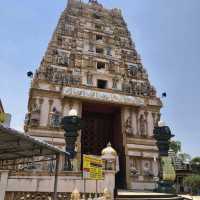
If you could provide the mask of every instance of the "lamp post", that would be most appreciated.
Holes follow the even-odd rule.
[[[161,120],[158,124],[158,126],[154,128],[154,138],[155,138],[157,142],[157,146],[159,150],[160,172],[159,177],[160,177],[160,181],[158,183],[158,191],[161,192],[173,192],[173,183],[175,179],[175,171],[170,158],[169,159],[168,154],[170,143],[170,139],[175,136],[171,134],[171,131],[169,127],[165,125],[166,124],[162,121]]]
[[[80,117],[78,115],[76,110],[75,109],[71,109],[73,110],[70,110],[69,115],[62,118],[61,124],[64,130],[65,130],[65,135],[64,133],[66,148],[66,152],[69,152],[70,155],[67,157],[65,157],[65,161],[64,168],[65,171],[72,171],[73,169],[73,167],[71,163],[71,159],[73,159],[76,155],[75,146],[78,135],[78,131],[82,129],[82,121]]]
[[[156,139],[158,148],[159,150],[159,154],[160,158],[162,156],[168,156],[169,147],[170,143],[170,139],[175,136],[171,134],[171,131],[169,127],[165,125],[166,124],[162,121],[160,121],[159,123],[158,121],[158,126],[154,128],[154,138]]]

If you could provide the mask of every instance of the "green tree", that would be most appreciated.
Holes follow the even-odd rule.
[[[191,162],[193,164],[200,164],[200,157],[196,157],[192,159]]]
[[[191,193],[193,194],[197,194],[199,192],[200,186],[200,175],[190,175],[192,176],[187,176],[184,180],[184,184],[190,188],[191,189]]]
[[[176,154],[181,151],[181,142],[179,141],[171,141],[170,145],[170,149],[172,149]]]
[[[199,174],[200,176],[200,157],[196,157],[191,160],[191,164],[193,172],[194,173]]]
[[[182,160],[182,162],[190,162],[191,160],[191,156],[189,154],[185,153],[179,153],[178,156],[178,158]]]

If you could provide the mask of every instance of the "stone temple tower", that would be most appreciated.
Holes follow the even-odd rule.
[[[77,158],[80,164],[82,154],[88,154],[99,155],[104,147],[110,142],[117,152],[119,156],[119,162],[120,170],[116,178],[117,183],[123,183],[124,187],[131,189],[150,189],[154,187],[153,178],[157,174],[158,168],[157,158],[158,152],[153,135],[153,129],[159,120],[162,104],[160,100],[156,95],[155,88],[150,84],[147,72],[142,63],[139,55],[136,50],[130,33],[124,20],[120,9],[114,9],[108,10],[95,0],[90,0],[87,4],[77,0],[69,0],[66,8],[61,15],[57,26],[50,41],[46,52],[37,71],[36,71],[31,85],[28,106],[28,112],[25,122],[25,131],[32,136],[42,139],[50,143],[61,147],[65,147],[64,136],[64,132],[60,127],[60,122],[62,117],[67,115],[71,109],[76,109],[78,113],[84,121],[84,129],[80,132],[77,141]]]

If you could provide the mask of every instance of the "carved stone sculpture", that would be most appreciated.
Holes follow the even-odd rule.
[[[87,84],[89,85],[93,85],[93,74],[92,76],[91,72],[88,71],[87,74]]]
[[[112,88],[115,89],[119,88],[117,87],[118,83],[118,81],[119,81],[117,77],[114,77],[113,80],[113,84]]]
[[[140,130],[141,136],[146,136],[146,121],[143,114],[142,116],[141,114],[140,119]]]
[[[126,121],[125,124],[125,134],[129,136],[132,135],[133,135],[133,130],[132,125],[131,116],[129,116]]]
[[[50,127],[55,128],[59,128],[60,127],[61,117],[61,113],[59,111],[58,112],[54,106],[52,113],[51,111],[50,116],[50,120],[49,118],[50,122]]]
[[[150,162],[151,161],[143,161],[143,170],[144,176],[154,177],[152,176],[154,176],[151,169]]]

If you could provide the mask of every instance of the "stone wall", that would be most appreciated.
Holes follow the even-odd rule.
[[[29,194],[33,193],[33,195],[42,194],[52,194],[54,187],[54,176],[45,175],[34,173],[36,174],[30,173],[24,173],[20,175],[20,173],[16,174],[12,172],[8,177],[8,171],[0,171],[1,178],[0,181],[0,199],[3,200],[6,192],[8,193],[7,198],[11,197],[13,193],[16,194]],[[98,194],[103,193],[106,187],[111,192],[113,197],[114,192],[115,182],[115,171],[105,171],[105,180],[99,180],[96,185],[96,180],[86,180],[84,181],[80,175],[72,172],[69,174],[60,174],[58,178],[58,194],[71,194],[76,187],[80,193],[84,193],[88,194],[97,192]],[[97,189],[96,187],[97,184]],[[8,200],[10,199],[5,199]]]

